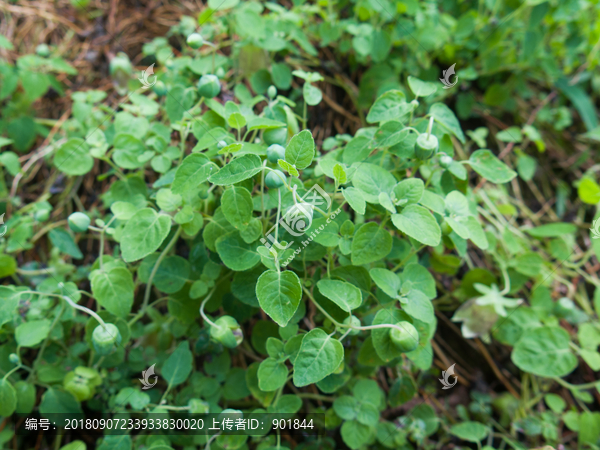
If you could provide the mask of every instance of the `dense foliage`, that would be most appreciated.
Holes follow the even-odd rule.
[[[0,202],[5,222],[0,231],[0,414],[4,419],[0,444],[28,448],[27,438],[12,436],[18,413],[99,412],[165,412],[218,413],[225,409],[282,413],[320,412],[326,435],[295,440],[270,436],[107,436],[87,448],[333,449],[440,448],[449,445],[493,449],[541,446],[600,447],[600,352],[600,263],[600,190],[593,161],[600,135],[594,102],[600,96],[598,4],[583,2],[430,2],[375,0],[280,4],[255,1],[209,0],[207,8],[143,46],[145,67],[154,64],[155,73],[134,71],[128,55],[118,53],[109,64],[113,90],[86,89],[71,93],[72,110],[61,120],[35,118],[35,102],[51,89],[60,96],[65,92],[56,76],[77,72],[44,44],[35,53],[0,63],[2,118],[0,122]],[[159,384],[145,391],[137,379],[154,364]],[[350,122],[344,129],[320,122],[329,108]],[[454,63],[459,83],[447,90],[437,78]],[[548,155],[558,152],[572,165],[549,171]],[[442,373],[455,363],[459,384],[448,389]],[[331,98],[332,92],[346,99],[342,107]],[[30,172],[42,168],[44,176],[35,181]],[[0,36],[1,48],[13,49],[13,44]],[[64,449],[79,449],[83,441],[74,441]]]

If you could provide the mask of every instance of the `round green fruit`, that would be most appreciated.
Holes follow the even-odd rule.
[[[267,149],[267,157],[270,163],[278,163],[276,162],[280,159],[285,159],[285,148],[282,146],[278,144],[271,144]]]
[[[200,34],[196,33],[193,33],[188,36],[186,41],[189,46],[194,49],[198,49],[199,48],[204,44],[204,40]]]
[[[361,322],[360,321],[356,316],[353,315],[344,319],[343,323],[347,325],[351,325],[355,327],[359,327],[361,326]],[[352,335],[357,335],[361,332],[358,330],[352,329],[349,334]]]
[[[210,328],[211,337],[225,346],[229,348],[236,348],[243,340],[243,332],[236,319],[230,316],[223,316],[215,321],[215,325]]]
[[[165,83],[161,81],[157,81],[154,85],[152,89],[157,95],[161,97],[167,94],[167,89]]]
[[[75,212],[68,217],[68,223],[71,230],[75,232],[83,232],[87,231],[90,224],[90,218],[86,214],[79,212]]]
[[[267,94],[270,99],[274,99],[276,97],[277,93],[277,88],[274,86],[272,85],[268,87]]]
[[[448,223],[444,220],[441,224],[441,230],[443,235],[449,235],[452,231],[452,229]]]
[[[286,177],[284,173],[278,170],[270,171],[265,177],[265,185],[269,188],[273,189],[277,189],[281,187],[286,183],[284,181]]]
[[[440,157],[440,166],[445,169],[446,169],[452,164],[453,160],[453,158],[445,154]]]
[[[210,74],[201,76],[198,85],[198,90],[200,95],[205,98],[213,98],[219,94],[221,90],[220,82],[217,76]]]
[[[437,137],[431,134],[428,136],[425,132],[424,134],[419,135],[415,143],[415,154],[416,158],[422,161],[429,159],[438,151],[439,145]]]
[[[92,336],[92,340],[94,348],[99,355],[103,356],[111,354],[121,342],[121,336],[119,330],[114,324],[108,323],[104,325],[98,325],[94,330]]]
[[[50,54],[50,50],[48,45],[44,43],[42,43],[36,47],[36,54],[39,56],[44,57],[48,57]]]
[[[278,144],[284,146],[286,143],[288,133],[286,126],[281,128],[271,129],[263,131],[263,138],[264,142],[268,145]]]
[[[392,328],[390,331],[390,337],[393,343],[398,350],[404,353],[409,352],[417,348],[419,340],[419,335],[417,329],[409,322],[405,321],[401,321],[395,324],[399,328]]]

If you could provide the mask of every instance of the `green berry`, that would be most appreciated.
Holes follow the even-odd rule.
[[[439,162],[441,167],[445,169],[446,169],[452,164],[453,160],[453,158],[445,154],[440,157],[440,161]]]
[[[361,322],[360,321],[356,316],[352,315],[353,316],[347,317],[344,319],[343,323],[347,325],[351,325],[355,327],[359,327],[361,326]],[[349,334],[352,335],[358,335],[360,332],[360,330],[351,330]]]
[[[90,399],[94,395],[94,391],[92,387],[87,384],[86,382],[75,375],[74,372],[69,372],[65,377],[63,384],[64,388],[69,392],[79,401],[84,401]]]
[[[284,146],[286,143],[288,133],[286,127],[282,127],[284,128],[279,128],[267,130],[263,131],[263,138],[264,142],[268,145],[277,144]]]
[[[198,189],[198,195],[202,200],[206,200],[208,198],[209,194],[208,189],[210,188],[206,185],[201,185]]]
[[[39,56],[44,57],[48,57],[50,54],[50,50],[48,45],[44,43],[42,43],[36,47],[36,54]]]
[[[204,43],[204,40],[200,34],[196,33],[191,33],[187,38],[187,44],[193,49],[197,49],[201,47]]]
[[[267,157],[270,163],[278,163],[276,162],[280,159],[285,159],[285,148],[282,146],[278,144],[271,144],[267,149]]]
[[[9,356],[9,360],[12,364],[17,365],[20,363],[20,360],[17,354],[15,353],[10,353]]]
[[[437,151],[439,147],[438,138],[430,133],[429,137],[426,133],[422,133],[417,139],[415,143],[415,154],[416,158],[422,161],[430,159]]]
[[[405,321],[401,321],[396,324],[397,328],[392,328],[390,331],[390,337],[397,349],[404,353],[409,352],[417,348],[419,340],[419,335],[417,329],[409,322]]]
[[[39,222],[43,222],[49,219],[50,215],[50,210],[44,209],[40,210],[39,210],[34,213],[34,219]]]
[[[220,149],[221,149],[227,146],[227,145],[226,141],[222,140],[221,140],[217,143],[217,147]]]
[[[448,223],[444,220],[441,224],[441,228],[442,234],[447,235],[449,235],[452,231],[452,229]]]
[[[162,96],[166,95],[167,91],[166,85],[161,81],[157,81],[154,85],[152,89],[158,96]]]
[[[277,88],[274,86],[272,85],[268,87],[267,94],[270,99],[274,99],[276,97],[277,93]]]
[[[243,332],[235,318],[228,316],[223,316],[215,321],[215,325],[211,326],[210,333],[212,338],[229,348],[236,348],[243,340]]]
[[[213,98],[219,94],[221,89],[220,83],[218,78],[215,75],[209,74],[201,77],[198,83],[198,90],[200,95],[205,98]]]
[[[83,232],[87,231],[90,224],[90,218],[86,214],[79,212],[75,212],[68,217],[68,223],[71,230],[75,232]]]
[[[108,323],[104,325],[98,325],[94,330],[92,336],[92,342],[97,353],[102,356],[112,353],[121,342],[121,336],[117,327],[113,324]]]
[[[265,177],[265,185],[269,188],[273,189],[277,189],[281,187],[285,184],[284,181],[286,177],[284,173],[278,170],[270,171]]]

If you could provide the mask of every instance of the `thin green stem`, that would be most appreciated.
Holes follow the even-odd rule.
[[[179,226],[173,237],[162,252],[159,257],[155,263],[152,271],[150,275],[147,283],[142,306],[139,312],[129,323],[130,326],[142,317],[145,313],[148,306],[150,297],[153,280],[162,261],[173,246],[181,234],[182,228],[183,227]]]

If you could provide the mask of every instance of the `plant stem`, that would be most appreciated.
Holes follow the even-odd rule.
[[[182,230],[182,226],[179,226],[173,237],[162,252],[159,257],[155,263],[152,271],[150,275],[147,283],[142,306],[139,312],[129,323],[130,326],[138,320],[144,315],[149,303],[150,294],[153,280],[163,259],[173,246],[179,237]]]

